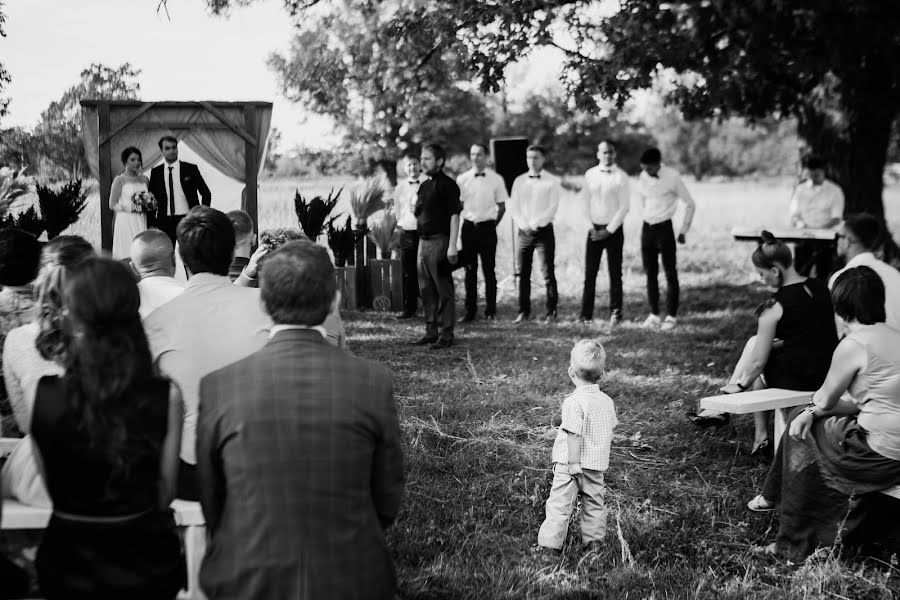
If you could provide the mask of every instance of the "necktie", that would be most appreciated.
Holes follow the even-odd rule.
[[[540,174],[534,175],[530,175],[529,173],[528,177],[532,179],[538,179],[540,178]]]
[[[419,181],[417,180],[410,180],[407,182],[411,185],[419,185]]]
[[[477,177],[484,177],[487,175],[483,172],[481,173],[475,173],[474,176]]]
[[[173,166],[168,167],[169,172],[168,177],[168,185],[169,207],[169,216],[175,216],[174,188],[173,179]]]

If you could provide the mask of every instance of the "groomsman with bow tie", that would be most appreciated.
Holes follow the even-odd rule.
[[[395,212],[401,232],[399,248],[401,265],[404,309],[397,319],[408,319],[415,316],[417,308],[418,289],[417,258],[419,239],[417,231],[417,221],[414,212],[419,186],[425,178],[421,176],[421,166],[419,156],[413,153],[407,153],[404,157],[404,166],[407,177],[398,181],[395,191]]]
[[[675,328],[680,293],[676,262],[676,241],[672,219],[677,209],[679,200],[685,204],[685,212],[677,239],[678,243],[684,244],[686,234],[690,227],[695,210],[695,203],[677,171],[661,164],[661,152],[656,148],[650,148],[643,153],[640,159],[642,172],[638,180],[638,188],[643,214],[641,245],[642,260],[647,279],[647,294],[651,313],[644,322],[642,327],[653,328],[661,325],[662,331]],[[660,321],[658,276],[660,255],[667,284],[666,306],[667,314],[664,321]]]
[[[180,222],[191,209],[199,204],[211,206],[211,192],[202,177],[197,165],[178,160],[178,140],[171,136],[164,136],[157,142],[164,159],[164,163],[153,168],[150,175],[149,190],[158,201],[157,213],[153,224],[168,235],[175,245],[177,227]]]
[[[531,145],[526,150],[526,162],[529,170],[515,179],[510,196],[508,209],[518,228],[517,243],[517,253],[519,264],[519,312],[515,321],[518,325],[531,317],[531,275],[534,251],[538,250],[546,289],[546,311],[544,322],[556,320],[558,299],[557,284],[555,276],[555,239],[553,222],[560,200],[560,183],[559,178],[543,170],[545,159],[545,149],[538,145]]]
[[[488,149],[484,144],[476,143],[470,149],[472,168],[457,176],[463,207],[460,241],[461,255],[465,269],[465,313],[459,322],[473,322],[477,316],[477,270],[480,256],[485,285],[485,319],[494,320],[496,309],[497,283],[495,269],[497,238],[496,228],[505,213],[508,196],[503,178],[495,171],[487,167]]]
[[[597,157],[600,163],[586,172],[581,198],[585,215],[592,226],[587,235],[585,258],[585,276],[581,312],[578,321],[587,322],[592,320],[595,300],[596,280],[603,252],[607,251],[607,263],[610,281],[610,325],[614,326],[621,321],[623,304],[622,264],[624,243],[623,222],[630,206],[630,194],[628,178],[625,172],[615,164],[616,150],[613,142],[605,141],[598,144]]]

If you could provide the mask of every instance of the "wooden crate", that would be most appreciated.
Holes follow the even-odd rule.
[[[370,259],[368,263],[369,285],[373,309],[385,311],[398,311],[403,309],[402,286],[402,273],[400,260],[392,259]]]
[[[356,267],[352,266],[346,267],[336,267],[335,269],[337,288],[341,295],[341,299],[340,310],[356,310],[358,305],[357,302],[357,274]]]

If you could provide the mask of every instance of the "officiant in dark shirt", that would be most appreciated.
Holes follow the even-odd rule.
[[[460,213],[462,209],[459,188],[455,181],[443,172],[447,152],[438,144],[429,144],[422,149],[421,162],[423,170],[430,178],[419,186],[414,213],[416,217],[419,237],[418,258],[418,272],[419,288],[425,312],[426,334],[413,344],[428,345],[433,349],[443,349],[452,345],[454,337],[455,307],[455,294],[451,268],[458,260],[456,242],[458,238]]]

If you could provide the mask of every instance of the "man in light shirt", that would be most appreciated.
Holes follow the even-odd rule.
[[[183,292],[185,287],[174,278],[175,270],[174,249],[168,236],[160,230],[148,229],[135,236],[130,247],[130,255],[132,268],[140,278],[138,285],[140,300],[139,314],[143,320],[151,313]]]
[[[790,221],[792,227],[802,229],[829,229],[838,225],[843,217],[845,199],[840,187],[825,177],[825,161],[818,157],[812,156],[803,161],[807,178],[795,188],[790,205]],[[805,276],[809,276],[814,265],[816,269],[815,277],[822,279],[828,278],[833,265],[833,247],[815,243],[803,242],[796,245],[794,253],[794,262],[798,272]]]
[[[532,145],[526,149],[526,161],[529,171],[515,178],[508,205],[508,209],[518,228],[516,249],[519,263],[519,310],[515,323],[519,324],[531,317],[531,276],[534,251],[538,250],[546,289],[546,307],[545,322],[556,320],[558,299],[557,284],[555,276],[555,240],[553,221],[559,205],[560,193],[560,183],[559,178],[543,170],[545,151],[542,146]]]
[[[680,244],[685,243],[685,236],[690,228],[695,210],[695,203],[677,171],[661,164],[661,152],[656,148],[651,148],[643,153],[640,160],[642,171],[638,181],[638,188],[643,214],[641,241],[642,262],[647,276],[647,294],[651,313],[643,323],[643,327],[656,327],[662,325],[662,330],[670,330],[676,326],[680,292],[676,261],[677,249],[672,219],[677,209],[679,200],[685,204],[685,213],[677,239]],[[660,318],[658,275],[660,256],[667,283],[666,306],[667,314],[663,323]]]
[[[847,216],[837,233],[837,254],[846,261],[846,266],[833,274],[829,281],[829,288],[832,288],[838,276],[847,269],[863,266],[870,267],[881,279],[885,288],[885,306],[886,324],[891,327],[900,330],[900,271],[875,257],[872,250],[877,247],[883,236],[883,225],[877,218],[868,214],[862,213]]]
[[[473,167],[456,177],[460,188],[463,210],[461,215],[463,219],[460,238],[465,270],[465,313],[459,322],[471,322],[477,318],[477,277],[478,261],[480,256],[485,285],[485,318],[491,320],[495,319],[497,288],[495,266],[497,239],[496,227],[504,215],[508,196],[503,178],[494,170],[487,168],[488,152],[486,145],[475,143],[469,151]]]
[[[593,317],[597,276],[603,252],[607,251],[607,263],[610,281],[610,325],[617,325],[622,319],[623,296],[622,269],[624,237],[623,232],[623,221],[630,208],[630,192],[628,178],[624,171],[615,164],[616,150],[613,142],[606,141],[599,143],[597,154],[599,164],[586,172],[581,199],[585,215],[592,225],[587,235],[585,258],[585,274],[580,321],[585,322],[591,321]]]
[[[414,212],[419,186],[425,178],[421,174],[421,166],[419,156],[408,152],[403,158],[406,177],[397,182],[394,192],[394,207],[397,223],[401,230],[399,247],[401,266],[404,309],[397,319],[408,319],[414,317],[417,309],[418,289],[417,258],[419,238],[417,231],[417,222]]]
[[[197,206],[179,223],[177,231],[179,250],[188,272],[188,285],[183,293],[151,313],[143,322],[153,358],[161,373],[176,383],[181,391],[185,407],[177,497],[186,500],[199,500],[199,489],[196,478],[196,456],[195,443],[200,380],[208,374],[255,352],[266,343],[272,322],[261,306],[259,289],[232,284],[228,274],[235,247],[234,229],[227,216],[220,211],[204,206]]]

